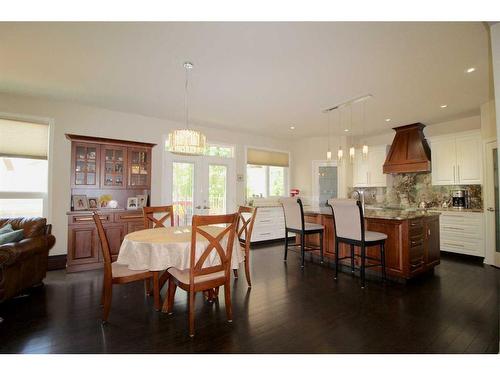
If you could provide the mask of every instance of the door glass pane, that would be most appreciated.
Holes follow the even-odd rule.
[[[493,170],[494,190],[495,212],[495,232],[496,248],[496,252],[500,252],[500,227],[499,192],[499,186],[498,163],[498,149],[494,147],[493,152]]]
[[[223,165],[209,165],[209,210],[209,214],[215,215],[222,214],[226,214],[226,206],[227,184],[227,166]]]
[[[337,196],[337,167],[333,166],[321,166],[318,168],[319,194],[319,206],[326,206],[327,199],[336,198]]]
[[[174,207],[174,215],[175,225],[191,225],[191,221],[193,213],[194,191],[194,163],[173,162],[172,194],[172,200]]]
[[[267,172],[268,166],[263,166],[247,164],[247,198],[262,197],[267,197],[267,190],[266,186],[267,176]]]
[[[269,192],[270,196],[285,196],[284,185],[284,175],[285,171],[284,167],[269,166]]]

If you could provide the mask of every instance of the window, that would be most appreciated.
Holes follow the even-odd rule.
[[[288,168],[282,167],[247,164],[247,198],[278,196],[286,196],[286,186],[287,172]]]
[[[287,195],[289,158],[289,154],[284,152],[273,151],[261,149],[248,148],[247,151],[247,164],[246,195],[248,199],[258,197],[284,196]]]
[[[0,119],[0,132],[2,136],[0,140],[0,216],[47,216],[48,169],[48,125],[4,119]]]
[[[214,156],[226,158],[233,158],[234,156],[234,147],[230,146],[219,145],[213,144],[208,144],[206,148],[205,155],[210,156]]]

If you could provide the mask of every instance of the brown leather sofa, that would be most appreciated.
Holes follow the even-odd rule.
[[[0,227],[10,223],[14,230],[24,229],[24,239],[18,242],[0,245],[0,303],[19,294],[28,288],[41,284],[46,275],[49,250],[55,245],[55,238],[51,233],[51,224],[47,225],[45,218],[35,217],[20,217],[16,218],[0,218]]]

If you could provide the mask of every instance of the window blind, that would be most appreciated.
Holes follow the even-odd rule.
[[[0,119],[0,157],[30,158],[33,159],[47,159],[48,153],[49,125],[45,124],[34,123],[5,119]]]
[[[260,165],[274,166],[283,167],[289,167],[289,154],[287,153],[257,149],[248,148],[247,151],[247,164]]]

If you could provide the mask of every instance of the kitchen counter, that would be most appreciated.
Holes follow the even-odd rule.
[[[367,219],[376,219],[401,220],[405,220],[414,219],[432,216],[440,215],[440,213],[435,210],[404,210],[382,209],[365,209],[364,217]],[[314,215],[315,214],[327,215],[331,216],[331,210],[328,206],[327,208],[323,207],[322,208],[316,207],[304,207],[304,214]]]
[[[388,237],[385,244],[387,275],[395,279],[410,279],[431,270],[440,263],[440,213],[432,210],[418,210],[412,211],[376,209],[374,210],[366,210],[365,217],[365,224],[366,230],[385,233]],[[327,259],[334,260],[335,236],[335,230],[330,208],[322,208],[306,206],[304,212],[306,222],[324,225],[325,230],[323,241],[324,254]],[[367,247],[367,257],[380,258],[379,246]],[[305,243],[315,247],[319,245],[319,235],[308,235]],[[350,255],[350,247],[346,244],[339,244],[339,257]],[[369,269],[371,273],[381,273],[380,267],[374,267]],[[340,262],[342,266],[350,267],[350,260],[346,259]],[[359,248],[355,247],[355,251],[359,253]],[[374,263],[370,260],[367,264]],[[359,257],[355,260],[359,263]],[[297,238],[297,243],[301,238]]]

